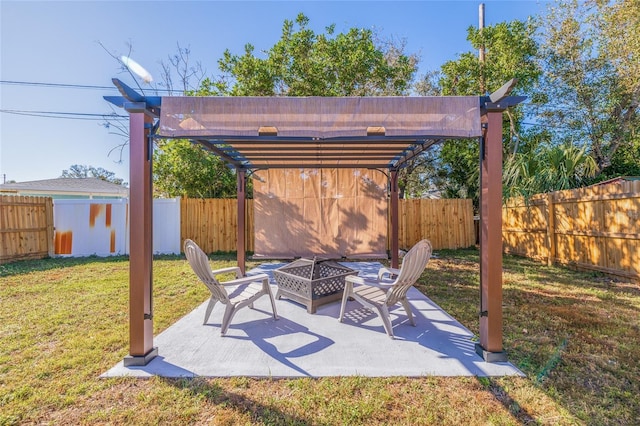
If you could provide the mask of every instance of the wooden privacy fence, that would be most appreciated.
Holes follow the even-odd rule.
[[[193,239],[207,253],[222,251],[235,251],[237,236],[237,199],[182,199],[180,211],[181,231],[181,244],[186,239]],[[247,251],[254,251],[253,200],[249,199],[245,203],[246,219],[245,246]]]
[[[23,259],[35,259],[47,257],[53,255],[53,203],[51,198],[46,197],[8,196],[2,195],[0,199],[0,263]]]
[[[528,200],[520,199],[508,199],[503,209],[503,239],[505,251],[552,263],[556,262],[581,269],[594,270],[634,279],[640,279],[640,181],[630,181],[619,183],[537,195]]]
[[[474,226],[473,207],[471,199],[402,199],[399,204],[399,247],[406,249],[410,248],[423,238],[429,239],[434,249],[449,249],[466,248],[475,245],[476,240]]]
[[[416,200],[400,200],[399,209],[399,247],[408,249],[423,238],[430,239],[434,249],[470,247],[475,244],[472,200],[462,199],[444,199],[438,200],[418,199]],[[205,252],[228,251],[236,251],[237,221],[237,201],[233,199],[182,199],[181,204],[181,239],[191,239],[197,242]],[[248,251],[254,251],[253,200],[246,200],[246,237],[245,246]]]

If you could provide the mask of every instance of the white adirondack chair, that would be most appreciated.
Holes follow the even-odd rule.
[[[211,293],[203,324],[206,324],[215,305],[218,301],[226,306],[221,326],[221,335],[225,335],[233,317],[238,310],[246,306],[253,308],[253,302],[261,296],[268,295],[271,301],[274,319],[278,319],[274,298],[268,282],[270,278],[265,274],[260,274],[242,277],[240,267],[230,267],[214,270],[210,268],[209,259],[196,243],[188,239],[184,242],[184,251],[192,269],[198,277],[207,287]],[[229,281],[221,282],[215,277],[219,274],[235,272],[237,278]],[[226,286],[244,286],[240,292],[233,292],[231,298],[226,290]]]
[[[345,286],[339,318],[342,323],[348,298],[353,298],[367,308],[377,313],[382,319],[385,330],[390,338],[394,338],[389,312],[389,308],[399,302],[404,307],[411,325],[415,326],[415,321],[408,301],[406,297],[407,292],[415,283],[424,271],[432,253],[432,246],[428,240],[422,240],[409,250],[403,259],[401,268],[397,269],[384,267],[379,270],[377,280],[367,280],[357,276],[346,276],[345,281]],[[391,275],[397,276],[392,280]],[[386,280],[385,275],[390,275]]]

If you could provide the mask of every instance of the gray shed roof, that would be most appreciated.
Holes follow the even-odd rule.
[[[127,197],[129,192],[128,188],[96,178],[59,178],[33,181],[14,183],[0,184],[0,192],[19,193],[30,192],[28,193],[57,194],[107,196],[112,196]]]

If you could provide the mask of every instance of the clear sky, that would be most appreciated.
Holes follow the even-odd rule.
[[[310,26],[320,34],[328,24],[336,24],[336,31],[345,32],[352,27],[375,28],[382,36],[407,39],[407,53],[418,53],[421,58],[419,75],[471,49],[466,39],[466,28],[478,25],[479,1],[223,1],[0,1],[0,160],[0,184],[4,179],[21,182],[59,177],[64,170],[75,164],[105,168],[128,182],[128,151],[124,150],[121,163],[118,149],[108,154],[123,141],[101,126],[102,120],[93,114],[109,114],[113,112],[102,96],[119,94],[110,81],[115,76],[132,87],[137,86],[129,75],[122,73],[120,66],[97,42],[101,43],[113,54],[119,56],[129,54],[129,43],[133,46],[131,57],[146,68],[158,82],[161,76],[160,61],[175,53],[177,43],[191,49],[191,58],[201,62],[209,75],[218,76],[217,62],[226,48],[240,55],[246,43],[254,44],[257,53],[270,48],[280,37],[283,21],[303,12],[310,18]],[[485,0],[485,25],[516,19],[524,20],[545,10],[547,2],[529,0],[495,1]],[[47,87],[39,83],[91,86],[95,88]],[[40,117],[52,112],[73,113],[57,115],[64,118]],[[6,111],[22,111],[20,115]]]

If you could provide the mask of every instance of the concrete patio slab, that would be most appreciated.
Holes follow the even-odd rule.
[[[160,354],[144,367],[125,367],[121,361],[101,377],[133,376],[138,377],[224,377],[239,376],[285,378],[300,377],[349,376],[355,375],[376,377],[397,376],[499,376],[523,374],[510,363],[486,363],[475,351],[472,333],[414,287],[407,294],[416,318],[416,327],[410,326],[401,306],[390,312],[396,340],[386,335],[380,318],[354,301],[348,302],[344,323],[338,321],[340,301],[320,306],[315,315],[308,314],[304,306],[283,298],[276,301],[279,319],[273,320],[269,299],[264,296],[255,303],[255,309],[243,308],[236,314],[226,336],[220,336],[220,323],[224,307],[219,304],[215,307],[207,325],[202,324],[207,301],[158,335],[154,341]],[[360,276],[375,277],[380,266],[379,262],[340,262],[344,265],[360,271]],[[266,272],[272,277],[272,271],[284,264],[270,263],[254,269],[248,273]],[[274,296],[277,288],[272,278]]]

